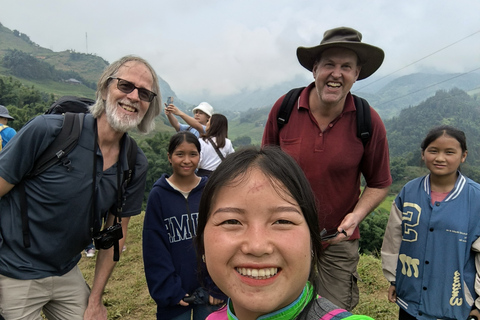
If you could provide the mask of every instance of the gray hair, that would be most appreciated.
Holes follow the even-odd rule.
[[[147,133],[154,129],[155,125],[154,118],[160,114],[161,108],[161,95],[157,76],[152,66],[145,60],[139,57],[131,55],[128,55],[114,62],[105,68],[97,84],[96,99],[95,104],[90,107],[90,111],[95,118],[100,117],[105,111],[106,106],[102,96],[108,89],[110,82],[110,77],[115,77],[122,66],[131,61],[142,63],[149,69],[153,79],[153,83],[151,91],[157,94],[151,103],[143,119],[137,127],[138,130],[143,133]]]

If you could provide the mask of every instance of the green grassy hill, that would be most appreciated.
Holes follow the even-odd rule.
[[[74,71],[81,75],[84,79],[95,83],[104,69],[109,63],[102,58],[92,54],[86,54],[69,51],[55,52],[49,49],[43,48],[31,41],[27,35],[22,34],[15,30],[13,31],[0,24],[0,59],[4,57],[8,50],[18,50],[29,54],[38,59],[54,66],[57,70],[70,71]],[[4,75],[5,69],[1,70]],[[50,93],[50,90],[45,91]]]

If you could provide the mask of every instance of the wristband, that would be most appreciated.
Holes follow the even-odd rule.
[[[396,282],[395,281],[391,281],[390,283],[392,286],[396,286]],[[477,320],[478,320],[478,319],[477,318]]]

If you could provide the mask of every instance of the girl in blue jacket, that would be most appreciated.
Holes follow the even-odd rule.
[[[171,137],[168,149],[168,158],[173,170],[173,175],[163,174],[161,178],[156,181],[149,195],[143,229],[143,254],[145,273],[150,294],[157,305],[157,319],[191,320],[192,311],[194,320],[203,320],[211,312],[217,308],[212,305],[222,302],[210,296],[203,290],[197,276],[196,256],[192,241],[196,233],[199,200],[208,178],[198,177],[195,173],[200,157],[200,144],[195,135],[189,132],[179,132]],[[186,302],[186,297],[195,294],[196,302]]]
[[[450,126],[439,126],[431,130],[421,144],[422,158],[430,172],[428,175],[412,180],[405,185],[393,203],[382,246],[382,263],[384,275],[391,284],[388,293],[389,300],[400,305],[399,320],[419,319],[477,319],[480,315],[477,308],[480,307],[479,290],[479,265],[475,266],[475,260],[480,261],[480,185],[460,173],[459,168],[466,158],[467,150],[465,134],[461,131]]]

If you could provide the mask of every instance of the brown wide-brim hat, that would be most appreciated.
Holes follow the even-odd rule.
[[[312,47],[297,47],[297,57],[301,65],[312,72],[314,64],[326,49],[338,47],[352,50],[357,54],[360,64],[362,67],[357,80],[360,80],[368,77],[374,73],[381,65],[384,59],[384,51],[377,47],[361,42],[362,38],[362,34],[354,29],[346,27],[341,27],[328,30],[324,33],[324,37],[318,46]]]

